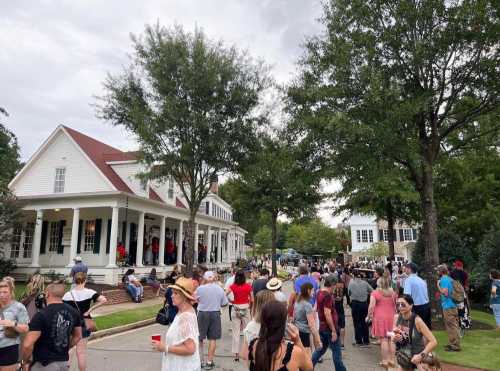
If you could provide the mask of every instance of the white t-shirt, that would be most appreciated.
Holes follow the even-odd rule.
[[[260,324],[253,320],[251,320],[247,325],[243,331],[243,335],[245,340],[246,340],[247,344],[250,344],[252,340],[258,337],[259,335],[260,330],[261,326]]]

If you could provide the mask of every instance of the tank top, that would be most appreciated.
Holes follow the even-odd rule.
[[[287,346],[285,354],[282,361],[282,366],[277,370],[275,371],[287,371],[287,367],[286,366],[288,363],[290,361],[294,345],[293,343],[288,343]],[[255,366],[253,354],[253,349],[254,345],[258,339],[259,338],[254,338],[249,345],[249,351],[248,358],[250,362],[249,366],[249,370],[252,371],[256,371]]]
[[[406,348],[410,348],[412,355],[419,354],[423,351],[425,347],[423,335],[419,332],[415,324],[416,315],[412,313],[412,315],[409,319],[405,319],[399,314],[396,324],[401,330],[402,335],[403,339],[396,344],[397,349]]]

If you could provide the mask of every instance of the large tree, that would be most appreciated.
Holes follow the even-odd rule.
[[[304,156],[303,152],[286,141],[281,133],[277,133],[276,137],[265,135],[261,136],[260,145],[252,154],[248,163],[243,167],[237,180],[240,184],[239,188],[251,207],[268,213],[271,217],[270,221],[272,254],[272,270],[274,277],[277,273],[276,258],[276,249],[278,245],[278,216],[287,216],[293,218],[311,214],[322,199],[320,188],[320,170]]]
[[[419,194],[425,250],[425,272],[430,290],[435,290],[432,269],[439,262],[437,232],[437,212],[434,194],[435,182],[435,168],[441,157],[450,154],[491,130],[499,130],[500,121],[486,128],[479,123],[482,115],[498,111],[500,100],[500,81],[497,74],[500,69],[500,20],[497,2],[485,0],[441,0],[399,1],[330,0],[325,3],[322,22],[325,27],[323,34],[308,40],[300,69],[300,75],[289,91],[293,105],[291,111],[304,136],[314,136],[317,145],[330,160],[347,162],[349,157],[356,157],[359,148],[368,148],[376,159],[390,161],[400,168]]]
[[[8,184],[19,170],[21,166],[19,148],[16,136],[4,126],[0,119],[0,259],[4,254],[5,242],[10,240],[12,234],[12,230],[15,224],[19,222],[21,217],[21,211],[14,196],[8,189]],[[0,116],[8,116],[7,111],[0,106]],[[9,264],[1,261],[1,264]]]
[[[140,145],[143,160],[149,170],[143,175],[145,179],[163,182],[170,176],[175,179],[187,203],[190,215],[186,230],[187,247],[186,254],[186,270],[191,273],[193,265],[194,242],[193,233],[196,214],[202,201],[209,191],[210,181],[219,174],[232,170],[249,151],[258,126],[264,122],[258,109],[261,93],[268,85],[267,73],[262,63],[256,63],[246,54],[238,51],[235,47],[225,47],[222,42],[209,40],[199,28],[192,33],[187,33],[178,26],[171,29],[157,26],[147,26],[144,35],[133,38],[134,51],[130,67],[122,74],[109,76],[104,84],[106,94],[102,97],[97,116],[109,120],[112,124],[123,126],[135,135]]]

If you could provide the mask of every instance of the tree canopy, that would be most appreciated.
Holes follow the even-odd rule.
[[[104,84],[106,94],[101,97],[97,110],[98,116],[116,125],[123,126],[135,135],[140,146],[141,158],[147,169],[142,176],[145,180],[164,182],[172,175],[178,185],[190,211],[190,219],[186,229],[187,248],[186,253],[187,272],[192,272],[194,244],[193,232],[196,213],[202,201],[208,193],[211,180],[222,173],[235,169],[247,155],[254,144],[255,133],[267,121],[259,108],[261,93],[270,85],[267,70],[262,63],[253,61],[247,54],[239,51],[234,47],[227,47],[220,41],[209,40],[201,30],[197,29],[192,33],[185,32],[180,26],[167,28],[157,25],[146,27],[144,34],[132,37],[134,49],[130,66],[121,74],[108,76]]]

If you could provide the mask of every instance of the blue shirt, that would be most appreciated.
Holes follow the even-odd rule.
[[[405,279],[404,286],[404,294],[410,295],[414,301],[414,305],[423,305],[429,303],[428,291],[426,282],[421,278],[415,274],[411,274],[408,278]]]
[[[195,292],[195,296],[198,300],[198,311],[207,311],[211,312],[220,311],[222,306],[228,305],[228,301],[223,289],[216,283],[208,283],[198,287]]]
[[[308,282],[312,284],[313,288],[313,295],[311,299],[310,300],[310,304],[314,306],[316,298],[316,294],[319,289],[319,286],[317,282],[313,277],[309,276],[299,276],[295,281],[294,285],[294,289],[297,294],[300,294],[300,289],[303,284]]]
[[[452,309],[457,307],[453,300],[451,296],[453,292],[453,284],[452,280],[449,276],[445,275],[444,275],[440,278],[439,283],[439,285],[441,289],[448,289],[448,294],[446,297],[445,295],[441,293],[441,300],[442,308],[443,310]]]

